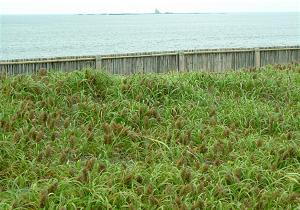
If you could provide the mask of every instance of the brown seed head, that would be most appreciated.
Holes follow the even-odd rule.
[[[175,119],[179,118],[178,117],[178,113],[179,114],[177,109],[176,108],[172,108],[171,113],[172,117]]]
[[[182,155],[176,162],[177,167],[182,166],[186,164],[187,164],[187,162],[185,156]]]
[[[198,136],[200,141],[203,141],[205,137],[205,136],[203,132],[200,132]]]
[[[216,108],[215,107],[211,107],[209,113],[210,118],[211,117],[216,115]]]
[[[90,123],[87,128],[87,129],[89,132],[93,132],[93,131],[95,127],[96,126],[92,123]]]
[[[36,139],[37,132],[34,127],[32,127],[28,134],[29,139],[34,140]]]
[[[22,135],[21,131],[19,131],[15,133],[13,139],[14,142],[16,143],[20,141]]]
[[[256,146],[259,148],[263,146],[264,141],[262,139],[258,139],[256,142]]]
[[[52,133],[51,138],[52,141],[54,141],[59,138],[59,134],[56,130],[56,132]]]
[[[152,194],[149,196],[149,200],[152,205],[159,205],[160,201]]]
[[[235,183],[235,179],[233,175],[232,174],[228,172],[228,174],[227,172],[225,176],[225,180],[228,186],[229,185],[230,185]]]
[[[28,119],[33,120],[35,116],[35,112],[36,111],[32,110],[28,113]]]
[[[207,152],[208,150],[208,149],[203,142],[202,144],[198,146],[197,150],[198,152],[203,154]]]
[[[236,128],[236,127],[235,123],[231,123],[229,127],[231,130],[235,130]]]
[[[181,186],[180,193],[179,191],[180,196],[185,196],[189,194],[189,193],[193,193],[194,191],[194,186],[192,184],[189,184]]]
[[[206,204],[202,201],[196,201],[193,203],[193,207],[192,205],[191,210],[193,210],[204,209],[205,205]]]
[[[178,207],[182,205],[182,201],[180,197],[177,196],[175,199],[175,202]]]
[[[91,171],[93,169],[96,159],[94,158],[92,158],[88,160],[85,167],[87,171]]]
[[[149,111],[148,110],[147,115],[150,117],[154,117],[155,118],[158,114],[158,113],[154,107],[151,107]]]
[[[95,133],[88,131],[87,135],[87,139],[89,142],[94,140],[94,134]]]
[[[230,131],[227,127],[225,130],[224,128],[223,136],[226,138],[228,138],[230,134]]]
[[[125,128],[122,124],[118,123],[113,122],[115,123],[112,124],[112,128],[114,133],[120,135],[118,134],[123,134],[126,129]]]
[[[48,200],[48,192],[49,191],[45,190],[41,192],[39,201],[40,205],[39,204],[40,208],[44,208],[45,207]]]
[[[300,202],[300,193],[296,192],[293,192],[289,193],[289,194],[287,199],[289,203],[291,203],[295,204]]]
[[[38,75],[41,77],[43,77],[47,76],[47,69],[45,68],[41,68],[40,70],[39,68]]]
[[[139,140],[140,139],[140,135],[137,133],[133,131],[128,131],[127,135],[131,140],[135,142]]]
[[[74,176],[78,173],[77,172],[74,168],[70,168],[69,171],[69,175],[72,177],[76,177]]]
[[[136,210],[136,209],[132,203],[130,203],[128,207],[129,210]]]
[[[48,116],[46,112],[42,112],[40,115],[40,121],[44,123],[46,123],[46,122],[48,118]]]
[[[65,163],[67,160],[68,155],[69,151],[70,150],[67,149],[63,150],[60,156],[60,161],[61,163]]]
[[[130,90],[130,86],[127,84],[122,84],[121,89],[122,92],[125,93],[129,91]]]
[[[178,129],[182,129],[183,127],[183,120],[180,118],[178,118],[175,123],[175,128]]]
[[[126,175],[124,179],[124,184],[128,186],[132,184],[133,178],[133,174],[130,173]]]
[[[286,136],[287,136],[287,140],[291,140],[293,137],[293,136],[292,132],[289,131]]]
[[[54,119],[53,119],[49,117],[47,120],[46,124],[49,129],[52,130],[54,128],[55,124]]]
[[[102,162],[100,162],[98,168],[98,170],[100,174],[106,171],[106,165]]]
[[[45,150],[45,157],[47,158],[51,157],[54,151],[52,147],[49,145],[48,145]]]
[[[64,122],[64,127],[65,129],[69,127],[70,125],[70,120],[71,122],[70,118],[66,118]]]
[[[110,134],[111,133],[111,129],[108,123],[104,122],[106,123],[103,123],[102,127],[105,134]]]
[[[143,177],[140,175],[139,174],[136,178],[136,181],[141,184],[142,184],[143,180]]]
[[[216,117],[212,117],[209,121],[209,124],[212,126],[216,126],[217,125],[217,121]]]
[[[236,168],[238,169],[235,169],[234,174],[237,179],[238,177],[238,180],[241,180],[242,176],[242,170],[240,168]]]
[[[232,141],[228,141],[227,145],[227,149],[229,153],[233,151],[233,142]]]
[[[149,122],[149,116],[144,116],[143,121],[144,127],[147,128],[148,128],[150,123]]]
[[[198,194],[200,194],[204,192],[205,187],[203,182],[202,182],[197,186],[196,190]]]
[[[44,153],[42,152],[40,152],[37,157],[37,161],[40,162],[44,157]]]
[[[88,182],[88,171],[85,167],[82,171],[81,176],[77,179],[80,181],[84,183]]]
[[[216,197],[221,198],[225,197],[226,193],[223,187],[223,186],[218,185],[215,189],[214,193]]]
[[[202,172],[205,173],[209,170],[209,165],[205,163],[202,165]]]
[[[153,185],[151,184],[150,183],[147,187],[146,193],[148,194],[146,195],[150,195],[153,194],[154,190],[153,189]]]
[[[137,101],[141,101],[142,97],[143,99],[143,95],[144,94],[140,93],[136,96],[135,100]]]
[[[73,133],[69,138],[69,140],[71,148],[74,148],[76,143],[76,137]]]
[[[187,145],[188,144],[191,142],[192,138],[192,130],[188,130],[185,134],[183,139],[183,143]]]
[[[49,195],[51,193],[53,193],[57,190],[58,186],[58,182],[57,181],[55,182],[51,185],[49,186],[47,192],[48,190]]]
[[[113,139],[112,134],[104,134],[104,144],[106,144],[107,145],[112,143],[113,141]]]
[[[60,109],[55,112],[55,117],[59,119],[62,117],[62,109],[61,111]]]
[[[179,209],[182,210],[188,210],[188,208],[186,204],[184,203],[183,202]]]
[[[182,169],[181,174],[181,178],[182,178],[184,182],[190,182],[192,179],[192,175],[191,170],[185,167],[185,168]]]
[[[37,141],[35,142],[40,142],[44,137],[45,135],[43,130],[40,130],[37,134],[35,140]]]

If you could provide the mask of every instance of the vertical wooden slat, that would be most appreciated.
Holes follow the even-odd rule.
[[[185,56],[183,51],[179,51],[178,54],[178,71],[180,72],[184,72],[185,70]]]

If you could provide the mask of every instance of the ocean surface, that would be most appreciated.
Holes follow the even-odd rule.
[[[224,14],[161,14],[157,15],[153,14],[137,15],[14,15],[0,16],[0,60],[20,58],[50,57],[76,55],[90,55],[123,53],[134,52],[213,48],[252,47],[282,46],[289,45],[300,45],[300,13],[228,13]]]

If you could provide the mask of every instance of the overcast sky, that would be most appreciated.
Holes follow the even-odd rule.
[[[0,14],[42,14],[89,13],[136,13],[153,12],[156,7],[162,12],[269,12],[280,11],[284,12],[289,11],[296,11],[300,12],[300,0],[0,0]]]

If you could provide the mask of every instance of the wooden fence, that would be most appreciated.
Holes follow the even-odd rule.
[[[229,70],[236,70],[264,66],[270,64],[281,64],[296,63],[300,62],[300,46],[293,46],[291,47],[250,48],[222,49],[188,50],[182,51],[155,52],[139,53],[121,54],[97,56],[82,56],[64,57],[50,58],[28,59],[21,59],[0,61],[0,73],[6,73],[10,75],[35,73],[41,69],[53,70],[66,72],[85,69],[101,69],[113,74],[123,74],[123,75],[139,73],[157,73],[193,71],[223,72]]]

